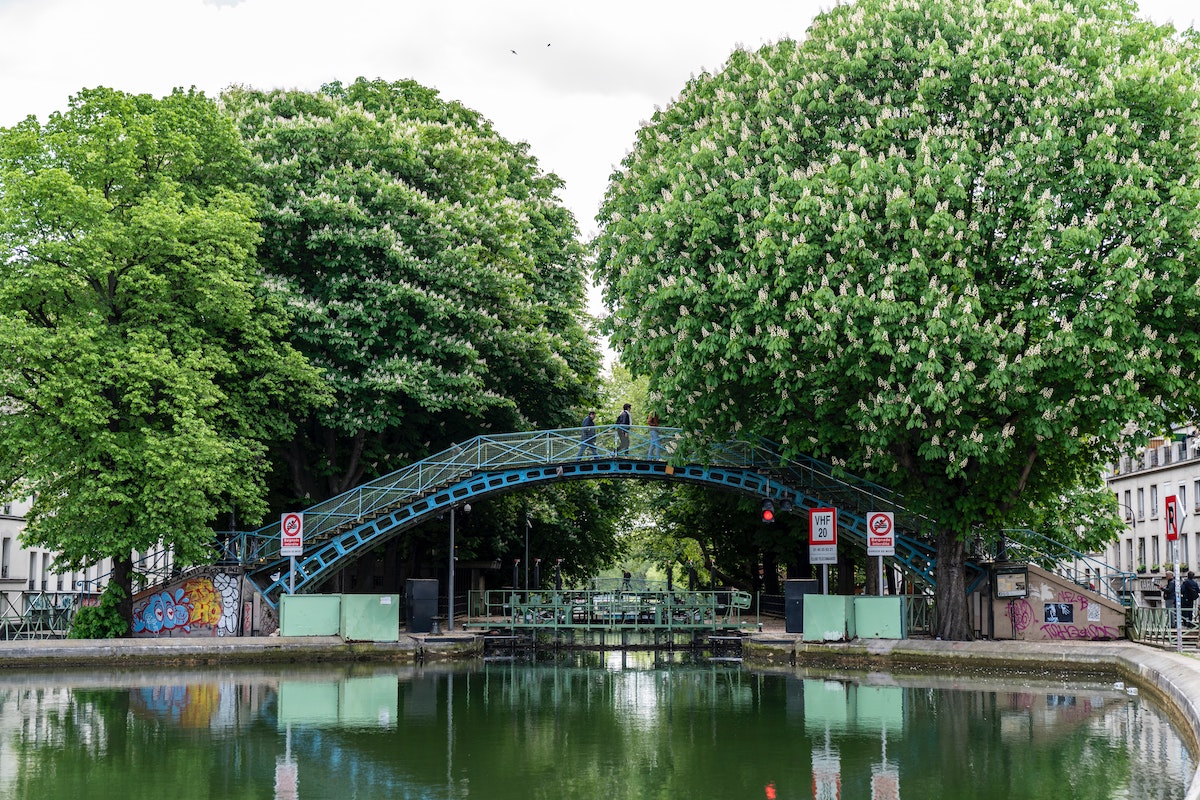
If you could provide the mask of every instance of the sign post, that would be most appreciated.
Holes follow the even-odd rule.
[[[884,557],[891,557],[895,555],[895,543],[894,512],[870,512],[867,516],[867,555],[877,557],[879,577],[878,596],[884,596]]]
[[[810,564],[822,564],[822,594],[828,594],[828,564],[837,564],[837,508],[812,508],[810,512],[809,558]]]
[[[1181,593],[1180,556],[1178,543],[1179,529],[1178,504],[1176,495],[1165,496],[1165,514],[1166,538],[1173,552],[1175,590],[1174,595],[1174,615],[1177,638],[1177,649],[1182,653]]]
[[[289,594],[294,594],[295,572],[295,556],[303,554],[303,512],[287,512],[281,515],[281,528],[280,555],[289,557]]]

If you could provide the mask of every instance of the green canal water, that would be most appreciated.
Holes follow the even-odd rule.
[[[588,652],[547,662],[493,661],[467,666],[346,666],[82,673],[0,673],[0,798],[7,800],[95,800],[269,798],[327,800],[478,798],[482,800],[644,799],[985,800],[1183,799],[1197,760],[1160,707],[1118,684],[1041,682],[1018,678],[756,671],[734,663],[689,661],[668,654]]]

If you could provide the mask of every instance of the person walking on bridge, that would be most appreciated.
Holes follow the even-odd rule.
[[[616,426],[617,442],[616,455],[628,455],[630,436],[629,432],[631,424],[631,403],[625,403],[621,412],[616,419]]]
[[[598,451],[595,442],[596,435],[595,424],[596,411],[588,411],[582,423],[581,444],[579,449],[578,458],[583,459],[585,448],[590,449],[593,459],[598,458]]]
[[[650,441],[647,455],[650,460],[662,459],[662,450],[660,442],[659,423],[659,418],[656,412],[652,411],[649,415],[646,423],[649,430]]]

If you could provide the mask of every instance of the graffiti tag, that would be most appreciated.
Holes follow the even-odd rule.
[[[1047,638],[1059,640],[1078,639],[1094,640],[1099,639],[1116,639],[1120,634],[1115,627],[1096,624],[1081,626],[1072,624],[1046,623],[1041,626],[1041,631]]]

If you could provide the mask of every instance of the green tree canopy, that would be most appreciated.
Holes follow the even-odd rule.
[[[195,563],[211,556],[212,522],[233,506],[251,520],[264,514],[264,441],[290,435],[289,412],[320,400],[325,388],[300,354],[281,341],[287,327],[283,309],[260,292],[254,254],[258,235],[253,198],[245,181],[250,155],[214,102],[193,91],[177,91],[162,99],[96,88],[81,92],[43,124],[32,117],[0,134],[0,346],[9,356],[0,374],[4,411],[0,416],[0,476],[11,493],[35,497],[24,538],[56,552],[59,565],[73,570],[113,556],[117,581],[127,591],[130,553],[166,544],[178,563]]]
[[[963,540],[974,530],[995,530],[1093,479],[1096,463],[1112,457],[1129,423],[1144,431],[1188,416],[1198,396],[1200,238],[1200,98],[1195,41],[1136,19],[1133,4],[948,0],[860,0],[819,15],[803,42],[781,41],[754,52],[735,52],[721,73],[700,75],[643,129],[606,195],[596,247],[615,344],[633,370],[647,374],[671,421],[720,435],[756,432],[890,485],[942,521],[938,536],[939,632],[946,638],[969,638],[963,579]]]
[[[293,341],[324,373],[338,400],[309,419],[287,454],[297,497],[326,497],[448,444],[483,432],[578,425],[579,409],[594,397],[600,355],[584,324],[585,271],[575,221],[555,196],[560,180],[541,171],[525,145],[506,141],[480,115],[411,81],[391,82],[359,80],[351,85],[331,84],[319,92],[230,90],[223,100],[255,153],[258,179],[264,188],[262,261],[297,315]]]

